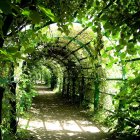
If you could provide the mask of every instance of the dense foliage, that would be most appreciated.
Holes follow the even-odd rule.
[[[39,64],[41,64],[45,67],[49,68],[49,71],[44,68],[44,80],[53,86],[60,85],[60,89],[63,93],[68,92],[72,99],[75,98],[85,99],[82,103],[86,104],[86,101],[97,114],[100,109],[98,108],[104,109],[103,101],[106,97],[105,95],[99,94],[100,91],[105,92],[112,90],[109,86],[113,84],[106,83],[108,74],[106,75],[106,71],[116,69],[113,65],[118,65],[121,69],[122,75],[117,74],[110,78],[118,78],[122,79],[118,83],[119,90],[110,97],[112,101],[110,112],[114,112],[110,116],[113,121],[115,120],[114,128],[117,132],[132,134],[138,136],[140,127],[139,124],[140,116],[139,105],[140,101],[139,76],[140,72],[139,65],[139,60],[140,50],[139,46],[140,38],[140,9],[139,11],[140,3],[138,0],[133,0],[129,1],[123,0],[60,0],[5,0],[0,2],[0,87],[5,89],[4,97],[0,96],[3,100],[3,118],[1,112],[0,115],[3,119],[1,123],[2,133],[4,134],[15,133],[12,124],[15,120],[17,116],[21,114],[31,106],[31,100],[35,93],[34,89],[35,77],[37,75],[39,68]],[[83,27],[83,31],[76,34],[71,32],[69,29],[73,22],[79,22]],[[52,37],[49,32],[49,24],[56,23],[61,36]],[[77,37],[90,27],[89,36]],[[17,99],[18,102],[17,107],[17,113],[13,104],[15,104]],[[77,53],[74,49],[74,47],[77,51],[79,46],[83,49]],[[89,58],[84,62],[80,62],[85,56]],[[45,65],[44,60],[49,58]],[[92,67],[88,69],[87,64]],[[91,30],[95,33],[90,34]],[[54,51],[55,56],[51,55]],[[39,48],[42,44],[43,48]],[[59,65],[55,64],[59,61]],[[8,110],[7,114],[4,110]],[[90,42],[86,42],[87,39]],[[83,65],[86,70],[83,69]],[[74,90],[75,96],[73,93]]]

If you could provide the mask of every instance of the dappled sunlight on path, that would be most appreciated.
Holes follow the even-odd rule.
[[[35,136],[35,140],[99,140],[103,139],[104,136],[100,129],[95,126],[89,120],[88,122],[86,118],[83,114],[81,109],[67,102],[67,100],[62,99],[61,96],[60,96],[56,94],[52,91],[51,90],[49,91],[46,87],[42,85],[41,87],[41,85],[36,87],[39,92],[39,96],[35,97],[33,103],[32,107],[29,113],[29,117],[28,120],[24,118],[20,118],[20,126],[23,128],[27,128],[27,129],[32,131],[33,135]]]

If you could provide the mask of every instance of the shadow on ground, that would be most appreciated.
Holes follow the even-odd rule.
[[[39,95],[33,99],[33,104],[30,111],[29,112],[29,117],[28,119],[22,118],[20,118],[20,127],[25,129],[30,130],[32,137],[33,140],[103,140],[107,139],[106,134],[102,132],[103,131],[92,123],[92,122],[88,121],[84,114],[82,109],[69,103],[66,99],[62,99],[60,95],[53,93],[54,92],[49,90],[43,85],[38,85],[37,88]]]

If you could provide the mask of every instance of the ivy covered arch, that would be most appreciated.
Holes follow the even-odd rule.
[[[95,36],[92,31],[93,30],[86,28],[88,27],[84,28],[78,23],[73,23],[73,27],[71,27],[71,31],[69,35],[70,36],[62,35],[57,29],[57,28],[56,24],[50,25],[50,26],[47,30],[46,28],[42,29],[43,34],[49,36],[49,34],[54,41],[53,41],[49,43],[39,43],[39,51],[30,53],[30,56],[32,60],[37,60],[37,61],[42,58],[44,58],[47,62],[47,59],[54,59],[65,69],[64,71],[62,84],[64,85],[62,91],[62,95],[69,96],[71,97],[74,103],[75,97],[76,95],[80,103],[82,103],[85,97],[86,102],[91,102],[93,105],[94,95],[93,83],[92,85],[94,79],[93,76],[95,73],[95,66],[93,62],[95,57],[93,51],[94,51],[92,47],[90,46],[93,41],[93,36]],[[88,97],[91,93],[92,98]],[[74,33],[75,29],[76,27],[76,32]],[[97,99],[97,103],[98,101],[100,99]],[[38,48],[38,46],[35,47]],[[55,30],[53,29],[56,28]],[[78,87],[77,89],[75,88]],[[90,93],[87,92],[92,92]],[[86,98],[87,95],[87,99]]]

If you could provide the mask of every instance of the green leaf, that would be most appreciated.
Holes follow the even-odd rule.
[[[20,3],[22,1],[20,0],[16,0],[16,3]]]
[[[108,56],[108,54],[107,53],[103,53],[102,57],[105,58],[109,57]]]
[[[94,24],[91,22],[90,22],[86,25],[89,27],[90,27]]]
[[[21,56],[21,53],[20,52],[16,52],[13,56],[15,59],[19,58],[19,59],[23,58]]]
[[[6,78],[0,77],[0,84],[4,84],[8,82],[8,79]]]
[[[97,27],[96,26],[92,26],[92,28],[93,32],[97,32]]]
[[[110,36],[110,32],[106,31],[105,30],[104,34],[107,38],[108,37]]]
[[[22,15],[23,15],[27,17],[29,17],[30,13],[30,11],[28,10],[24,10],[22,11]]]
[[[9,49],[8,47],[6,51],[10,53],[16,53],[18,50],[18,48],[13,47],[9,47]]]
[[[39,5],[40,6],[38,6],[41,11],[48,17],[53,21],[55,21],[55,16],[54,15],[51,11],[51,10]]]
[[[119,52],[122,48],[123,50],[123,46],[122,45],[118,45],[115,47],[117,52]]]
[[[112,68],[113,64],[112,62],[109,63],[105,66],[108,68]]]
[[[101,17],[101,20],[107,20],[107,16],[103,14]]]
[[[39,23],[41,19],[40,15],[39,14],[39,13],[34,10],[33,10],[30,15],[31,19],[32,19],[32,23],[35,24]]]
[[[112,27],[110,23],[108,21],[104,24],[104,28],[108,30],[109,29]]]
[[[119,35],[120,37],[120,33],[119,30],[117,30],[113,29],[112,32],[112,39],[117,39],[118,41]]]
[[[28,48],[23,52],[26,53],[32,53],[34,50],[35,49],[30,47]]]
[[[106,50],[107,51],[113,50],[113,49],[112,45],[111,47],[107,47]]]
[[[121,53],[119,54],[122,60],[123,59],[126,57],[126,53],[122,52],[124,53]]]
[[[99,6],[100,4],[101,3],[97,0],[96,1],[96,5]]]
[[[128,44],[127,43],[127,41],[126,40],[121,38],[119,41],[119,44],[124,45]]]
[[[135,101],[136,102],[132,102],[130,105],[133,107],[138,107],[139,105],[139,103]]]
[[[128,43],[127,47],[130,49],[133,49],[134,48],[134,44],[132,43]]]
[[[7,53],[4,49],[0,49],[0,54],[8,55],[7,54]]]
[[[128,45],[127,43],[127,52],[132,55],[134,55],[136,52],[136,48],[135,48],[133,43],[129,43]]]

